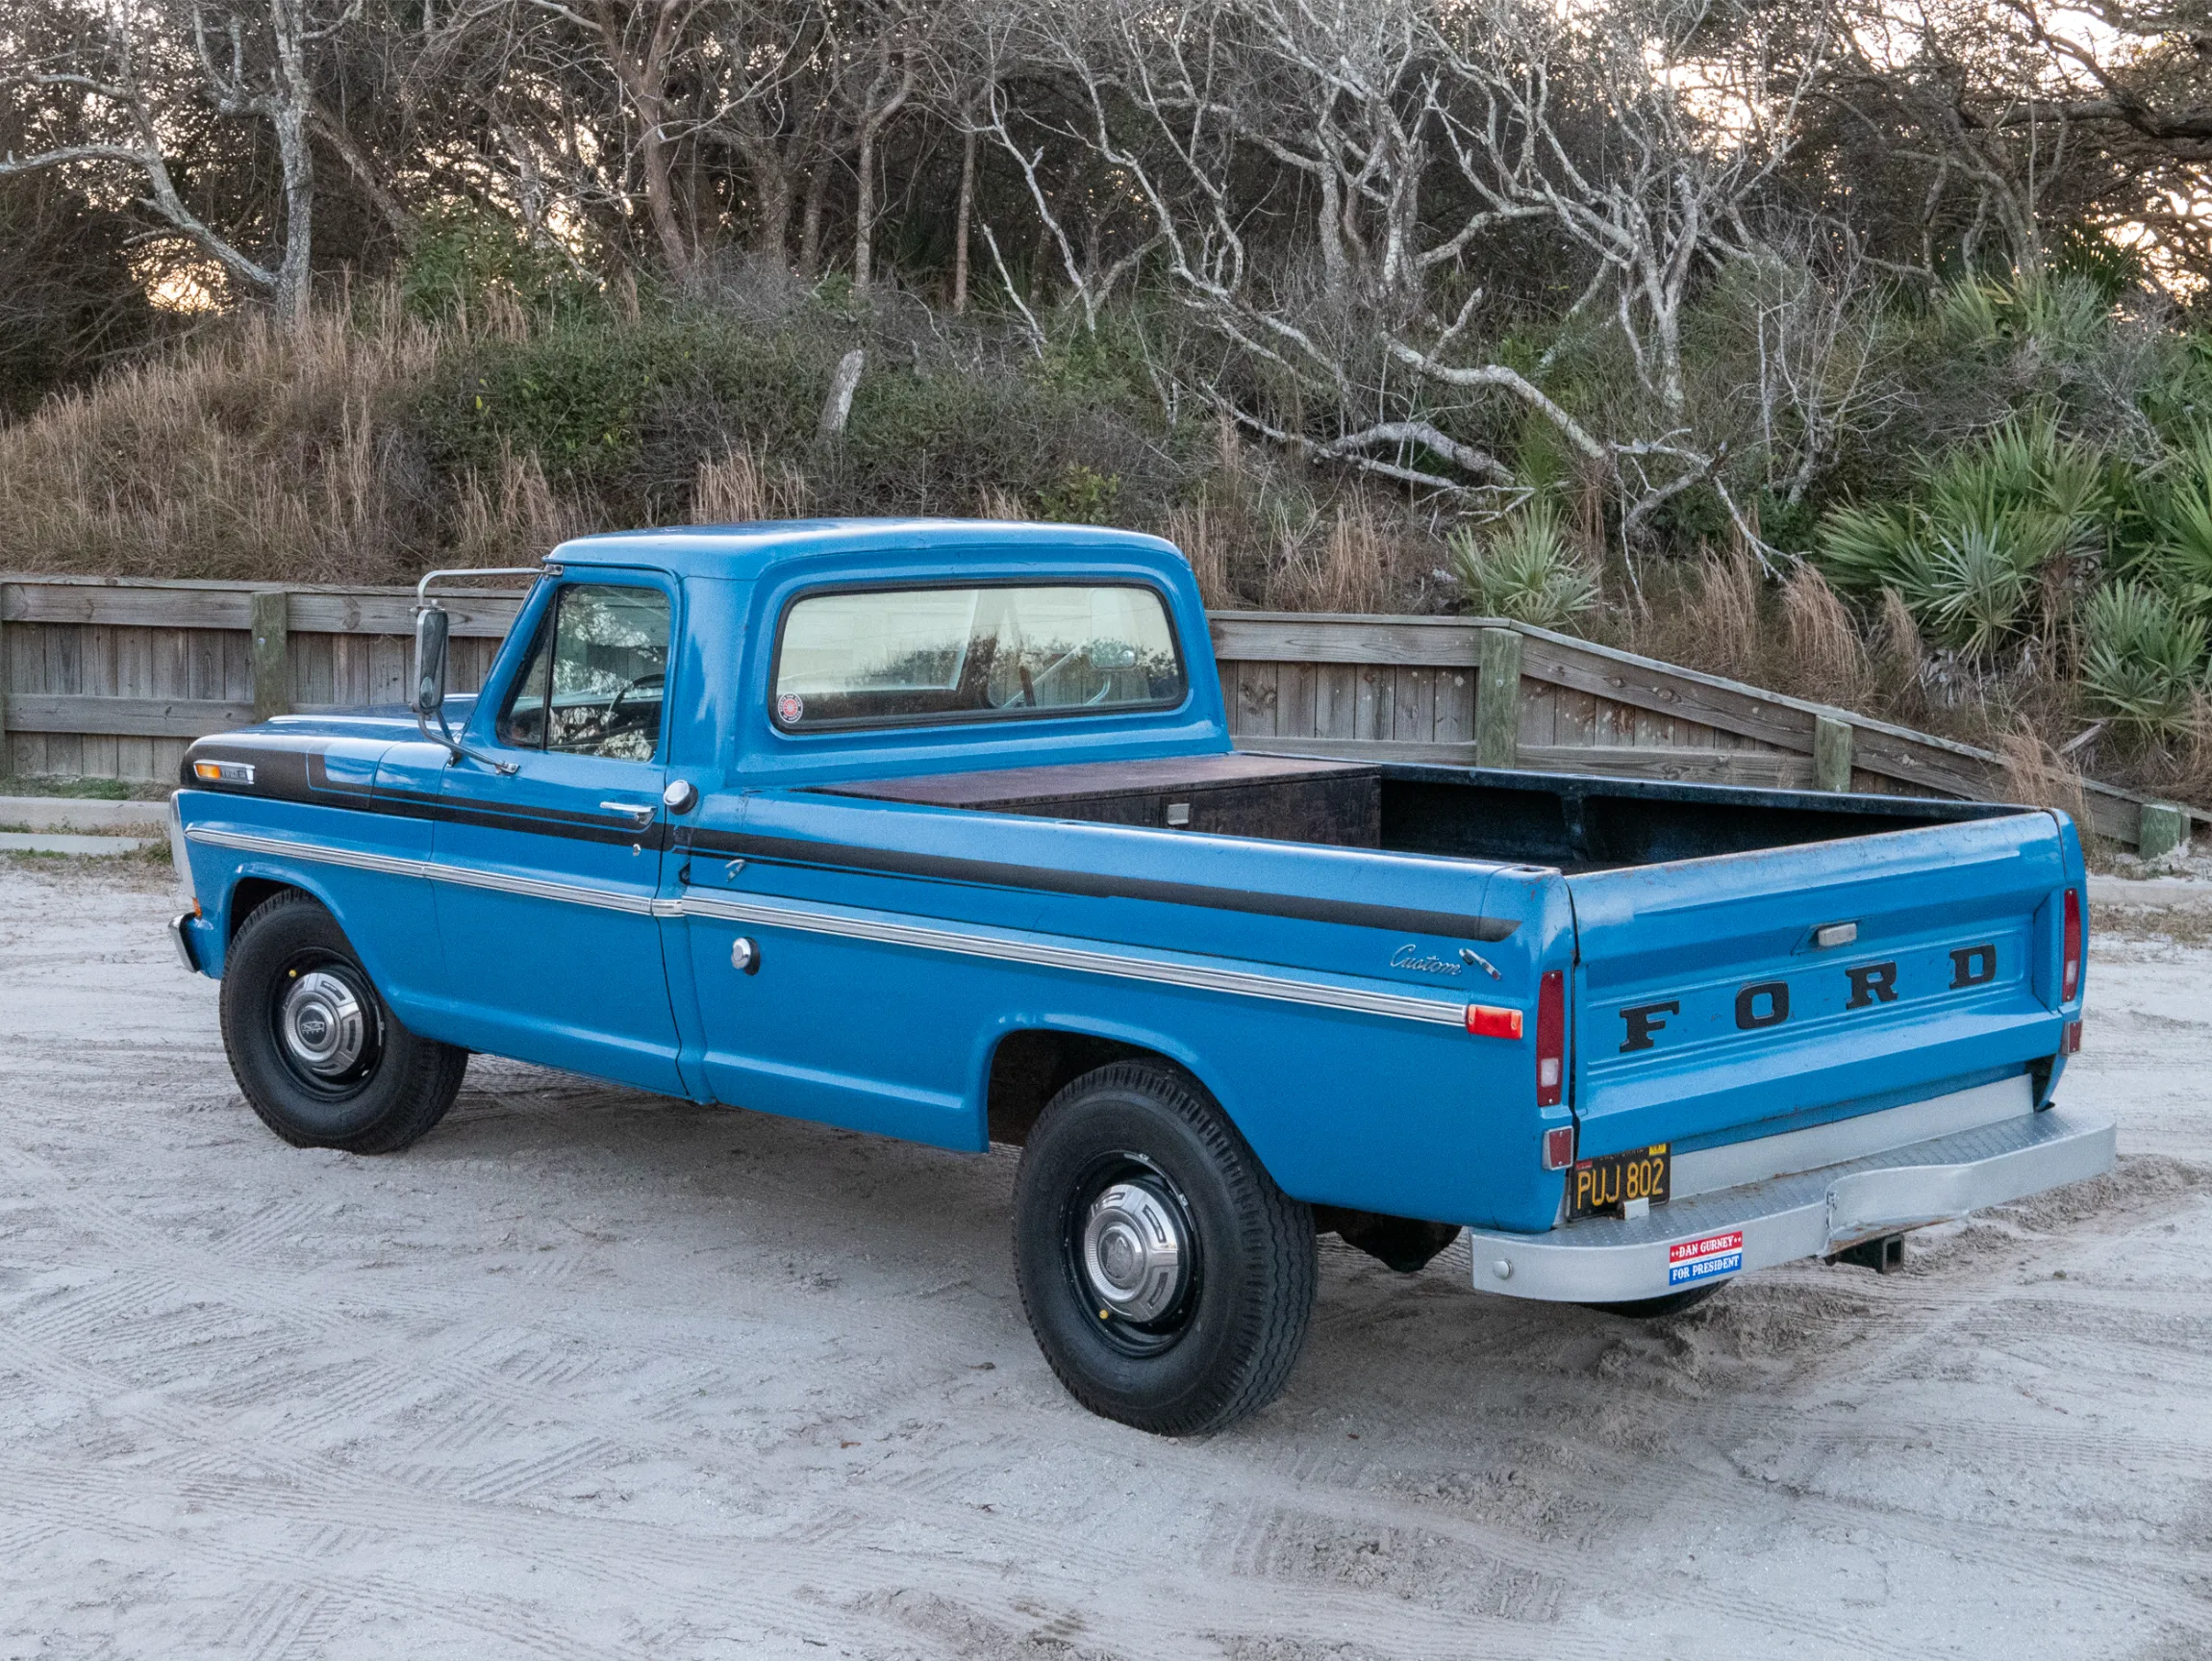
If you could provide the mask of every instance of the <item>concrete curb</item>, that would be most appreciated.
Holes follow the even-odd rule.
[[[36,853],[85,856],[113,856],[133,853],[156,845],[156,839],[129,836],[22,832],[0,832],[0,853]]]
[[[100,832],[122,831],[165,834],[167,809],[166,802],[116,801],[48,796],[0,796],[0,825],[24,825],[37,832]]]
[[[2159,908],[2212,907],[2212,882],[2184,878],[2161,878],[2132,879],[2093,874],[2089,878],[2089,898],[2093,904]]]

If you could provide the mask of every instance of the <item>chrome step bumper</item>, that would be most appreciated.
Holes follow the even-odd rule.
[[[1665,1202],[1635,1220],[1591,1219],[1538,1235],[1470,1228],[1475,1289],[1523,1298],[1585,1302],[1621,1302],[1658,1297],[1750,1270],[1819,1256],[2104,1173],[2115,1164],[2115,1126],[2051,1109],[1814,1170]]]

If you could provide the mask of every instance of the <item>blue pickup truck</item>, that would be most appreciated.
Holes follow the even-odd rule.
[[[222,1037],[247,1102],[291,1144],[394,1152],[434,1128],[480,1050],[643,1089],[970,1150],[1021,1144],[1012,1243],[1024,1309],[1057,1376],[1091,1409],[1162,1434],[1212,1430],[1268,1402],[1295,1364],[1314,1303],[1320,1231],[1410,1271],[1466,1233],[1477,1290],[1650,1316],[1677,1309],[1761,1267],[1814,1256],[1889,1268],[1907,1230],[2109,1170],[2114,1132],[2052,1105],[2081,1025],[2085,953],[2082,853],[2065,817],[2023,808],[1236,752],[1193,575],[1170,544],[1140,535],[1051,525],[859,520],[654,531],[571,541],[545,560],[478,696],[445,692],[446,614],[424,578],[414,708],[281,717],[192,745],[171,811],[177,862],[191,902],[172,927],[185,966],[219,979]]]

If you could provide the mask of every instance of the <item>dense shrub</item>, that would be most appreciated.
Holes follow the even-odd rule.
[[[1455,533],[1449,542],[1452,569],[1464,588],[1468,611],[1550,628],[1566,627],[1598,603],[1598,584],[1593,564],[1571,544],[1558,509],[1541,496],[1530,501],[1482,535],[1467,528]]]
[[[445,364],[414,415],[435,465],[450,473],[493,469],[506,453],[534,455],[556,485],[586,491],[612,519],[659,522],[686,517],[696,469],[739,445],[791,460],[806,476],[812,509],[830,514],[973,514],[989,491],[1003,492],[1050,516],[1103,518],[1164,514],[1184,481],[1173,442],[1118,381],[1090,385],[1062,365],[1050,376],[993,365],[981,373],[876,340],[829,311],[764,322],[703,307],[658,309],[636,322],[606,314],[564,319],[517,339],[479,339]],[[817,436],[838,360],[857,343],[869,354],[843,433],[832,441]]]

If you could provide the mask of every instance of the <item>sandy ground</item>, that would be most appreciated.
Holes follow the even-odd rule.
[[[1464,1246],[1410,1278],[1326,1243],[1316,1331],[1284,1400],[1232,1433],[1178,1445],[1088,1417],[1059,1391],[1026,1334],[1007,1260],[1013,1154],[957,1157],[481,1061],[446,1126],[403,1157],[291,1151],[259,1126],[232,1089],[215,1032],[214,986],[173,967],[154,869],[37,868],[0,862],[0,1655],[282,1657],[1223,1656],[1248,1661],[1458,1656],[2212,1656],[2212,949],[2108,938],[2097,947],[2089,1041],[2066,1094],[2121,1119],[2118,1178],[1924,1237],[1901,1275],[1808,1267],[1755,1275],[1694,1314],[1654,1326],[1472,1295]]]

